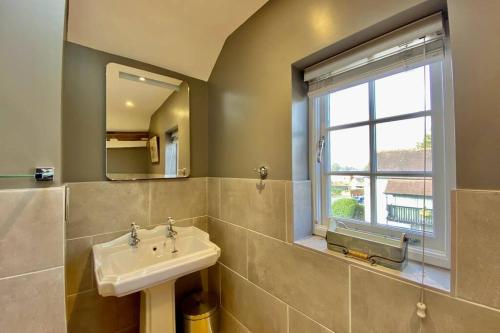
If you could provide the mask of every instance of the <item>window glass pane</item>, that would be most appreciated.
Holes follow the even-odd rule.
[[[376,124],[377,171],[411,171],[424,172],[424,141],[426,146],[426,164],[425,166],[427,171],[432,171],[432,150],[431,127],[431,121],[430,117],[425,117],[426,127],[426,133],[424,136],[424,117]]]
[[[331,203],[330,208],[332,217],[347,219],[353,219],[361,221],[370,221],[370,182],[369,177],[357,176],[330,176],[331,185],[330,189]]]
[[[376,118],[380,118],[399,115],[421,111],[430,110],[431,101],[430,101],[429,66],[424,66],[408,71],[389,76],[375,81],[375,102]],[[424,67],[425,69],[425,81],[424,78]]]
[[[362,126],[357,127],[332,131],[330,133],[330,149],[331,171],[369,171],[369,126]]]
[[[432,189],[432,178],[426,178],[426,181],[422,178],[388,178],[378,177],[376,181],[377,221],[378,224],[412,230],[422,230],[425,221],[425,232],[433,232],[433,212]],[[424,196],[424,183],[425,185],[425,199]],[[424,208],[424,198],[425,200],[425,211]]]
[[[334,92],[330,94],[330,99],[329,126],[335,126],[358,122],[363,121],[367,121],[369,118],[369,107],[368,88],[368,84],[366,83],[360,85]]]

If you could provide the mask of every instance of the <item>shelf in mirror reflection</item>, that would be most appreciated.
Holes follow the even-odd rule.
[[[189,87],[186,81],[114,63],[109,63],[106,68],[106,171],[108,179],[115,180],[158,179],[188,177],[190,173],[190,122]]]

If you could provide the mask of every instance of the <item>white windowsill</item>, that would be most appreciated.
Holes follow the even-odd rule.
[[[409,260],[408,264],[403,271],[393,269],[378,265],[372,265],[369,263],[363,261],[348,257],[340,253],[328,249],[326,241],[323,237],[313,235],[294,242],[296,245],[324,254],[332,256],[346,261],[351,264],[366,268],[389,276],[408,281],[408,282],[420,284],[422,267],[420,263]],[[424,286],[449,293],[451,289],[450,282],[450,272],[449,270],[426,264],[425,271]]]

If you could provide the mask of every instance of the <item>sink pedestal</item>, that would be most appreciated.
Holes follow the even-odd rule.
[[[141,293],[140,318],[140,333],[175,333],[175,280],[174,280],[143,290]]]

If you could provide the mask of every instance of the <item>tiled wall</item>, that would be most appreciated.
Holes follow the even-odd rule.
[[[359,265],[292,244],[292,240],[307,232],[302,222],[310,217],[310,210],[306,209],[310,199],[301,190],[308,186],[307,182],[300,183],[270,180],[262,187],[257,180],[242,179],[208,178],[208,229],[212,240],[222,248],[222,254],[217,266],[209,270],[210,286],[220,294],[222,310],[221,333],[245,332],[260,333],[395,332],[419,332],[420,322],[415,311],[421,289],[416,285],[384,275]],[[425,301],[428,307],[427,317],[422,323],[423,332],[498,332],[500,325],[500,242],[496,239],[500,233],[500,192],[460,191],[455,192],[457,229],[453,233],[457,247],[452,278],[456,280],[452,295],[425,289]]]
[[[139,332],[139,312],[140,298],[138,293],[120,298],[99,296],[96,289],[92,264],[92,245],[113,239],[129,231],[131,223],[135,222],[142,227],[149,227],[166,222],[168,216],[175,217],[178,226],[195,225],[206,230],[207,194],[207,178],[192,178],[183,180],[123,182],[106,182],[72,183],[68,185],[69,191],[66,231],[66,300],[68,333],[92,333]],[[201,275],[198,273],[179,279],[176,284],[177,299],[181,299],[183,294],[196,288],[201,288]]]
[[[66,229],[66,283],[68,332],[138,332],[139,299],[137,294],[123,298],[101,297],[96,293],[92,270],[91,245],[113,238],[128,231],[131,222],[147,227],[164,222],[167,216],[174,216],[183,225],[193,224],[207,229],[212,240],[223,249],[219,264],[209,269],[208,287],[221,295],[221,333],[270,333],[417,332],[421,323],[415,314],[415,305],[420,296],[420,288],[416,285],[343,260],[295,245],[292,241],[310,233],[310,197],[308,193],[309,182],[297,182],[270,180],[261,183],[253,179],[195,178],[186,180],[138,182],[103,182],[70,184],[69,207]],[[497,332],[500,325],[500,260],[494,255],[500,251],[496,236],[500,230],[500,192],[458,190],[454,193],[456,224],[453,243],[457,244],[453,273],[454,289],[451,295],[431,290],[424,291],[429,316],[423,322],[423,332]],[[189,276],[178,281],[176,288],[180,293],[200,287],[200,276]]]
[[[1,306],[0,321],[0,332],[33,332],[56,333],[66,332],[64,300],[64,196],[64,187],[54,187],[45,189],[5,190],[0,191],[0,302]]]

